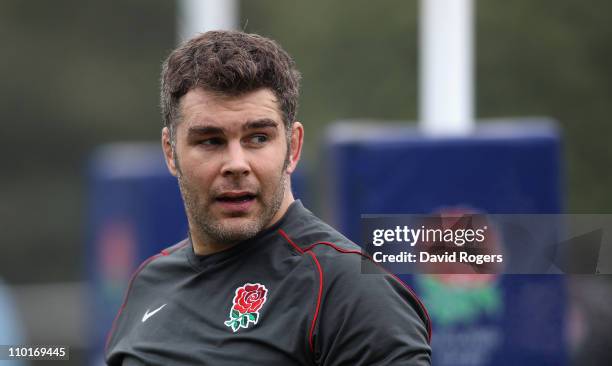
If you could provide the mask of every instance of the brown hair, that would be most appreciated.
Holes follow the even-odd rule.
[[[237,95],[263,88],[268,88],[275,94],[288,132],[295,119],[298,101],[300,76],[291,57],[273,40],[258,35],[235,31],[209,31],[186,41],[170,54],[163,64],[161,78],[161,108],[164,125],[173,131],[178,117],[180,98],[193,88],[201,87],[206,90],[229,95]]]

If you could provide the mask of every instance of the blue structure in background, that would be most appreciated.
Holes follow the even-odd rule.
[[[86,259],[91,298],[87,300],[91,303],[90,335],[92,356],[90,365],[102,365],[104,346],[113,320],[122,303],[125,290],[132,274],[142,261],[185,237],[187,232],[187,224],[178,186],[176,179],[168,173],[159,143],[108,144],[97,149],[92,156],[89,164],[88,217],[89,221]]]
[[[359,233],[359,214],[429,213],[443,207],[468,205],[493,213],[560,213],[562,195],[560,181],[561,171],[560,154],[561,146],[559,134],[554,124],[548,120],[515,123],[509,122],[479,123],[475,132],[468,137],[438,138],[425,138],[415,127],[372,124],[337,123],[328,130],[328,158],[331,162],[330,171],[334,183],[333,194],[340,208],[336,216],[339,225],[350,235]]]
[[[501,120],[478,124],[473,134],[466,137],[439,138],[423,136],[415,127],[372,123],[339,122],[331,126],[327,134],[328,175],[331,181],[329,204],[335,212],[336,223],[341,231],[358,243],[360,238],[360,214],[434,213],[449,210],[476,210],[491,213],[560,213],[562,208],[562,174],[560,134],[552,120],[522,120]],[[419,292],[433,319],[434,366],[482,365],[565,365],[568,361],[564,332],[566,293],[564,281],[556,276],[455,276],[401,276]]]
[[[104,346],[114,318],[121,305],[127,285],[132,274],[145,259],[186,237],[188,231],[187,222],[177,180],[168,172],[159,143],[119,143],[102,146],[93,153],[88,166],[89,196],[86,260],[91,298],[86,299],[92,306],[90,314],[91,365],[102,365]],[[296,197],[308,200],[304,193],[305,177],[302,170],[297,170],[292,177],[293,189]]]

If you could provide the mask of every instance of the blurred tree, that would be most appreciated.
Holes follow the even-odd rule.
[[[612,51],[609,44],[612,39],[612,28],[607,20],[607,10],[612,10],[612,4],[604,1],[584,3],[569,0],[551,1],[537,1],[521,0],[509,2],[491,0],[478,2],[477,96],[479,117],[542,115],[554,117],[561,123],[564,132],[567,164],[568,194],[568,209],[573,212],[609,212],[612,208],[612,197],[607,190],[612,184],[612,173],[606,168],[612,161],[612,152],[607,141],[612,132],[608,115],[612,110],[610,102],[612,94]]]
[[[76,279],[82,276],[81,262],[86,220],[84,216],[84,189],[86,160],[90,151],[98,144],[118,140],[149,140],[157,138],[161,125],[158,109],[158,78],[161,61],[174,44],[174,3],[166,1],[87,1],[62,0],[51,2],[24,2],[17,0],[0,1],[0,41],[4,46],[0,63],[0,105],[4,126],[2,147],[6,157],[0,187],[2,228],[0,273],[12,282],[47,281]],[[22,266],[26,264],[40,271],[25,271]]]

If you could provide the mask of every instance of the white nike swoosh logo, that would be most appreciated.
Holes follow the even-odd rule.
[[[144,322],[152,316],[154,315],[167,305],[165,303],[158,308],[150,312],[148,308],[142,318],[142,322]]]

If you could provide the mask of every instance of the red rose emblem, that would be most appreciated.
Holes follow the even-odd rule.
[[[233,308],[243,314],[258,312],[266,300],[267,291],[264,285],[256,284],[250,284],[248,283],[237,289],[233,302],[234,303]]]
[[[242,328],[247,328],[251,325],[257,324],[259,320],[259,311],[265,302],[267,294],[267,290],[264,285],[257,283],[254,284],[248,283],[236,289],[232,307],[230,311],[229,319],[223,323],[235,332]]]

